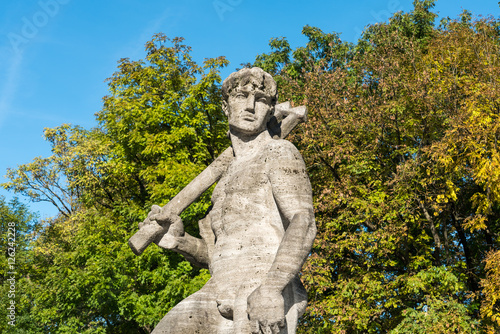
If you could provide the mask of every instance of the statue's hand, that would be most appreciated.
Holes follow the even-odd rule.
[[[142,224],[158,224],[163,227],[166,232],[154,241],[157,245],[163,248],[168,249],[175,249],[178,244],[178,238],[184,237],[184,229],[183,224],[181,218],[177,215],[172,213],[167,210],[163,209],[157,205],[153,205],[146,219]],[[139,227],[141,228],[141,224]]]
[[[247,311],[253,334],[267,333],[278,334],[285,325],[284,298],[280,292],[272,288],[267,288],[263,286],[260,286],[251,293],[247,300]]]

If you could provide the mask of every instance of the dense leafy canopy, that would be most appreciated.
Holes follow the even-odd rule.
[[[301,321],[300,333],[494,333],[500,331],[500,158],[498,149],[500,104],[500,22],[492,18],[473,19],[467,10],[456,20],[445,19],[436,27],[432,0],[415,0],[413,12],[395,14],[388,22],[368,26],[357,44],[345,43],[337,33],[324,33],[316,27],[303,27],[308,44],[293,51],[285,37],[271,40],[271,53],[258,55],[254,64],[273,74],[280,88],[280,101],[291,100],[296,105],[307,104],[310,120],[290,137],[305,157],[313,187],[319,235],[301,276],[309,291],[310,307]],[[224,58],[207,59],[201,67],[193,62],[181,38],[170,40],[160,34],[147,43],[145,60],[120,59],[117,72],[109,79],[109,96],[104,97],[103,109],[96,114],[100,127],[89,130],[67,124],[44,132],[54,154],[9,171],[5,187],[39,201],[50,201],[61,213],[35,227],[34,218],[21,203],[0,201],[2,236],[7,221],[17,221],[19,233],[18,247],[22,264],[18,272],[18,320],[15,329],[0,321],[1,332],[52,333],[149,333],[165,313],[178,302],[201,287],[210,274],[193,268],[176,254],[150,246],[140,258],[132,254],[126,243],[153,203],[163,205],[228,146],[225,121],[222,116],[219,69],[228,64]],[[210,205],[207,194],[182,214],[189,233],[197,235],[197,221]],[[3,272],[1,289],[8,289]]]
[[[0,196],[0,248],[2,252],[0,256],[0,303],[2,307],[0,310],[0,330],[3,334],[13,327],[7,323],[13,319],[6,317],[12,315],[11,309],[14,309],[17,323],[15,329],[10,333],[18,333],[31,332],[34,328],[34,324],[32,320],[32,302],[31,295],[28,288],[30,281],[30,274],[33,268],[33,254],[30,246],[38,228],[37,219],[36,215],[30,212],[28,208],[17,199],[6,202],[5,198]]]
[[[492,333],[500,329],[499,277],[500,225],[500,174],[498,149],[500,104],[500,22],[490,18],[475,20],[465,11],[458,20],[444,20],[438,28],[434,26],[433,1],[415,1],[415,9],[409,13],[397,13],[386,23],[369,26],[356,46],[341,41],[338,35],[322,33],[318,28],[305,27],[303,33],[310,39],[306,46],[292,51],[284,39],[271,41],[272,53],[258,56],[255,64],[273,72],[281,83],[281,99],[293,99],[296,104],[308,104],[311,121],[293,138],[306,159],[315,193],[316,217],[320,232],[303,276],[310,293],[311,306],[303,322],[303,333],[319,332],[422,333],[476,332],[480,326]]]
[[[195,270],[177,254],[151,247],[139,258],[130,251],[127,242],[153,203],[164,204],[210,163],[228,144],[221,102],[219,69],[228,63],[224,58],[206,60],[202,68],[192,61],[189,54],[190,48],[182,44],[182,39],[168,40],[164,35],[156,35],[146,46],[147,58],[142,61],[119,60],[118,70],[109,80],[110,95],[104,98],[104,107],[97,115],[100,127],[91,130],[65,125],[45,131],[45,137],[51,143],[53,155],[47,158],[40,158],[7,173],[10,180],[4,187],[29,196],[36,201],[51,201],[59,210],[59,216],[46,222],[38,237],[31,243],[33,260],[28,288],[35,302],[32,311],[37,331],[56,333],[149,333],[168,310],[181,300],[201,287],[208,278],[208,272]],[[205,196],[187,210],[183,217],[189,231],[196,235],[197,221],[209,207],[209,197]]]

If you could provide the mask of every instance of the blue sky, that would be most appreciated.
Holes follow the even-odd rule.
[[[22,0],[18,1],[1,1],[0,10],[0,183],[8,181],[4,178],[6,170],[31,161],[36,156],[50,156],[50,145],[42,139],[44,128],[69,123],[89,128],[96,126],[94,115],[101,107],[102,97],[108,93],[105,79],[112,75],[120,58],[128,57],[135,60],[144,58],[144,45],[154,33],[162,32],[171,37],[185,37],[185,44],[192,46],[192,56],[199,64],[207,57],[225,56],[232,64],[222,73],[224,78],[242,63],[252,62],[257,54],[268,52],[268,41],[274,37],[286,36],[294,48],[306,42],[300,31],[304,25],[317,26],[325,32],[339,32],[344,40],[355,42],[366,25],[387,20],[391,13],[413,9],[412,0],[373,0],[330,1],[193,0],[180,1],[154,0],[111,0],[105,1],[83,0]],[[464,8],[477,16],[490,14],[498,18],[500,10],[497,0],[438,0],[434,10],[442,17],[449,16],[455,19]],[[31,203],[23,199],[35,211],[39,211],[42,218],[54,215],[57,211],[49,204]],[[1,189],[0,194],[9,199],[15,195]]]

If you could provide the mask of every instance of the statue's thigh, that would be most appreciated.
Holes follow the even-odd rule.
[[[168,312],[155,328],[152,334],[193,334],[197,333],[204,334],[216,334],[225,332],[221,328],[227,328],[229,324],[225,322],[232,322],[222,317],[218,311],[213,290],[208,282],[205,287],[187,298],[181,302]]]

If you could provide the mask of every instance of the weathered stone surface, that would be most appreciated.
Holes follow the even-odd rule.
[[[163,208],[155,206],[140,227],[145,230],[160,225],[165,229],[156,239],[158,246],[178,252],[195,265],[209,268],[212,277],[202,289],[184,300],[171,310],[154,329],[153,334],[166,333],[186,334],[201,333],[295,333],[298,319],[304,312],[307,302],[306,293],[298,277],[298,273],[310,250],[316,233],[313,210],[311,188],[302,157],[296,148],[286,140],[274,139],[267,126],[272,123],[276,129],[277,119],[272,119],[276,101],[276,85],[271,76],[257,67],[233,73],[224,81],[223,88],[224,99],[223,108],[228,116],[232,146],[232,156],[226,163],[212,196],[213,207],[204,219],[199,222],[201,239],[195,238],[184,232],[179,210],[171,210],[168,205]],[[296,123],[291,116],[288,124]],[[182,203],[183,209],[191,203]],[[204,184],[197,187],[210,187]]]

